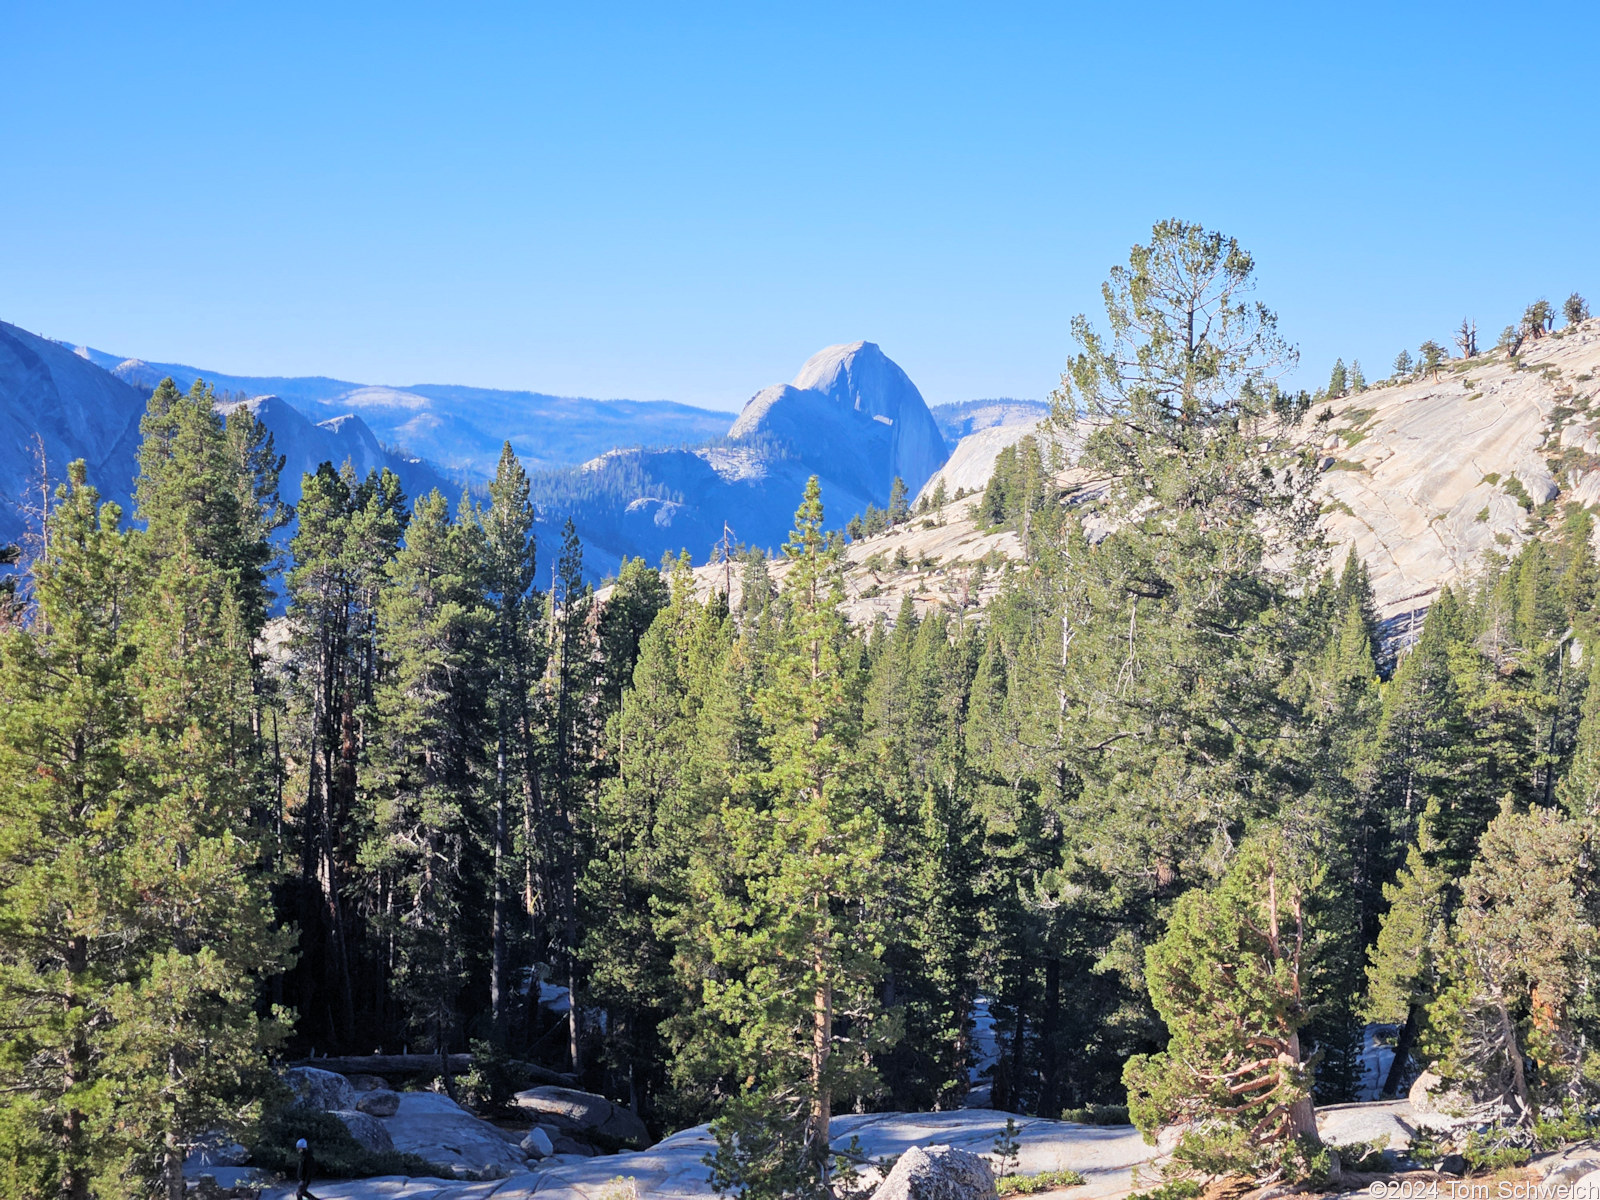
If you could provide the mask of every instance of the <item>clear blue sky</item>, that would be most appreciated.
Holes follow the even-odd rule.
[[[1257,255],[1263,296],[1304,354],[1304,381],[1324,380],[1334,354],[1360,358],[1372,378],[1397,352],[1474,315],[1489,339],[1532,298],[1585,290],[1600,305],[1596,84],[1600,26],[1594,5],[821,4],[94,4],[0,1],[0,319],[107,350],[246,373],[325,374],[379,383],[450,382],[609,397],[668,398],[732,409],[826,343],[869,338],[902,364],[932,402],[995,395],[1044,396],[1069,350],[1069,317],[1096,304],[1105,270],[1160,217],[1181,216],[1235,234]]]

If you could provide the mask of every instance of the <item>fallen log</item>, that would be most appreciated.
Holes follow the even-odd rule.
[[[369,1074],[380,1076],[437,1073],[440,1066],[440,1055],[431,1054],[386,1054],[318,1057],[293,1061],[287,1065],[294,1067],[310,1067],[346,1075]],[[534,1082],[576,1088],[577,1080],[573,1075],[519,1060],[508,1060],[505,1065],[513,1071],[527,1075]],[[447,1055],[447,1068],[452,1075],[458,1075],[470,1070],[472,1056],[466,1052]]]

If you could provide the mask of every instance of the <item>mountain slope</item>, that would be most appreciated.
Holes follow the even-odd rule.
[[[218,409],[225,415],[239,408],[249,408],[272,432],[276,451],[286,459],[280,477],[280,497],[289,504],[298,504],[301,496],[303,475],[314,473],[324,461],[340,467],[347,461],[362,478],[374,470],[390,469],[400,476],[406,494],[413,499],[436,488],[453,502],[462,490],[462,484],[446,478],[429,463],[384,448],[368,427],[357,415],[343,415],[316,424],[279,397],[270,395],[219,404]]]
[[[30,512],[39,508],[37,447],[42,442],[50,483],[62,481],[67,463],[80,457],[87,462],[89,480],[106,499],[118,501],[128,513],[136,474],[140,423],[148,393],[103,370],[90,356],[0,322],[0,542],[16,541],[31,528]],[[279,491],[291,504],[299,499],[301,476],[326,461],[339,465],[349,459],[361,473],[386,467],[398,473],[409,496],[438,487],[453,499],[461,488],[427,463],[385,448],[361,419],[349,413],[316,423],[275,395],[245,401],[272,431],[278,452],[287,458]],[[223,404],[225,413],[237,404]]]
[[[1441,588],[1470,576],[1491,549],[1509,551],[1539,533],[1564,502],[1592,508],[1600,497],[1600,390],[1600,322],[1588,321],[1526,344],[1516,360],[1498,352],[1447,363],[1438,380],[1426,378],[1371,389],[1332,404],[1334,419],[1322,428],[1306,423],[1320,445],[1325,519],[1330,539],[1338,546],[1353,545],[1370,568],[1379,609],[1389,619],[1403,619],[1426,608]]]
[[[323,377],[258,377],[208,370],[177,363],[154,363],[119,357],[87,347],[77,347],[74,352],[147,392],[169,375],[185,390],[200,376],[221,393],[250,396],[276,395],[315,422],[356,412],[382,443],[420,455],[448,471],[480,482],[492,477],[504,441],[509,440],[530,471],[574,465],[618,446],[668,447],[705,441],[726,431],[728,414],[665,401],[594,400],[527,392],[429,384],[404,387],[372,385]]]
[[[1005,398],[951,402],[933,406],[930,410],[945,440],[952,447],[962,439],[976,432],[996,427],[1022,423],[1032,424],[1049,414],[1050,404],[1041,401]]]
[[[1469,583],[1489,553],[1511,554],[1528,540],[1551,533],[1570,505],[1600,514],[1600,320],[1591,320],[1525,344],[1514,360],[1501,351],[1445,363],[1438,378],[1422,377],[1382,383],[1318,407],[1302,422],[1303,437],[1318,451],[1319,488],[1332,565],[1352,546],[1369,566],[1377,604],[1390,638],[1404,640],[1420,627],[1421,616],[1443,588]],[[975,562],[1015,559],[1022,553],[1019,541],[1009,533],[985,534],[970,522],[971,498],[949,502],[930,528],[917,516],[905,526],[853,543],[848,553],[846,610],[854,621],[892,620],[902,596],[911,595],[919,608],[979,609],[995,593],[992,569],[972,582]],[[945,465],[922,489],[925,498],[943,478],[950,496],[959,485],[974,491],[986,482],[999,449],[1045,427],[1030,418],[1019,424],[992,423],[963,437]],[[720,567],[701,567],[695,575],[702,592],[725,585]],[[1066,495],[1084,485],[1083,475],[1069,467],[1058,479]]]
[[[40,508],[39,451],[42,445],[45,470],[52,484],[62,481],[69,461],[84,458],[92,481],[105,498],[129,507],[145,395],[85,359],[50,341],[0,321],[0,542],[16,542],[30,526],[28,511]]]

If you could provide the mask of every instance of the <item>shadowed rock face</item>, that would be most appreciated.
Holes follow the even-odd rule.
[[[23,509],[38,507],[38,453],[42,444],[46,470],[52,484],[64,480],[68,462],[81,457],[87,463],[89,482],[98,488],[102,497],[129,509],[145,395],[61,346],[0,321],[0,544],[18,539],[30,523]]]

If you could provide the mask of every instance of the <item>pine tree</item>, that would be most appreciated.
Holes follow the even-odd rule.
[[[1561,780],[1558,790],[1559,799],[1570,815],[1579,820],[1600,816],[1600,655],[1592,647],[1587,651],[1588,666],[1581,721],[1577,729],[1576,744],[1570,768]]]
[[[202,1133],[248,1120],[273,1027],[253,1014],[256,984],[283,959],[287,940],[269,928],[270,911],[247,826],[256,783],[253,760],[239,748],[250,740],[251,651],[229,571],[196,556],[179,532],[183,505],[151,511],[148,539],[121,531],[116,505],[99,506],[81,462],[73,464],[51,519],[48,554],[32,566],[36,615],[31,629],[12,628],[0,643],[0,796],[0,1010],[10,1032],[0,1060],[0,1120],[13,1147],[6,1190],[22,1194],[145,1196],[157,1181],[168,1196],[182,1196],[181,1160]]]
[[[398,479],[386,470],[359,481],[350,467],[337,471],[327,463],[303,478],[297,532],[290,546],[295,564],[286,579],[290,622],[292,742],[304,773],[292,781],[296,793],[285,816],[295,827],[286,831],[299,843],[299,877],[290,912],[302,931],[302,966],[288,983],[296,989],[302,1036],[318,1037],[323,1045],[347,1044],[355,1038],[359,947],[354,944],[358,913],[349,910],[352,889],[347,887],[363,835],[357,825],[357,775],[369,735],[380,662],[377,644],[377,603],[409,516]],[[357,889],[353,899],[371,915],[384,908],[383,896]],[[370,1015],[381,1029],[388,1015],[378,1010]]]
[[[1367,386],[1359,360],[1353,360],[1350,367],[1348,384],[1350,393],[1357,394],[1365,391]]]
[[[1404,1078],[1409,1058],[1422,1027],[1424,1012],[1440,990],[1447,947],[1448,920],[1454,895],[1451,876],[1438,864],[1430,812],[1419,825],[1417,837],[1395,882],[1383,886],[1383,897],[1389,907],[1369,954],[1367,995],[1364,1012],[1371,1021],[1401,1025],[1389,1073],[1382,1086],[1383,1095],[1394,1095]]]
[[[436,491],[419,500],[379,601],[377,647],[386,667],[376,690],[376,735],[360,780],[370,828],[360,854],[362,867],[381,876],[387,900],[381,924],[395,965],[395,985],[412,1028],[434,1046],[442,1060],[455,1033],[460,996],[468,970],[469,898],[478,893],[484,834],[479,817],[485,787],[483,753],[490,741],[485,663],[493,635],[493,613],[483,604],[481,570],[486,557],[480,528],[465,510],[452,522],[445,499]]]
[[[1331,371],[1327,391],[1328,399],[1337,399],[1346,395],[1349,388],[1347,373],[1343,359],[1338,357]]]
[[[1319,1140],[1310,1093],[1310,1071],[1302,1057],[1298,1033],[1309,1015],[1301,984],[1315,932],[1306,926],[1304,907],[1306,885],[1283,845],[1269,840],[1244,847],[1215,891],[1194,889],[1178,901],[1163,939],[1149,950],[1147,971],[1152,999],[1171,1033],[1166,1051],[1129,1060],[1125,1073],[1132,1117],[1150,1141],[1161,1127],[1177,1125],[1182,1133],[1173,1157],[1180,1165],[1210,1173],[1274,1169],[1292,1139]]]
[[[495,731],[495,779],[491,914],[490,1013],[496,1038],[505,1042],[510,994],[508,898],[512,882],[508,875],[511,844],[509,817],[514,789],[520,804],[525,842],[532,842],[535,822],[543,829],[530,694],[536,666],[531,629],[536,593],[536,515],[530,502],[528,478],[507,440],[490,489],[490,505],[481,515],[485,552],[483,582],[486,602],[493,614],[492,677],[489,696]],[[531,904],[535,851],[531,844],[523,846],[525,904]]]
[[[137,795],[129,795],[125,739],[134,730],[126,607],[136,589],[131,536],[119,528],[121,514],[114,503],[101,507],[81,461],[72,464],[49,523],[48,555],[34,562],[35,634],[15,627],[4,634],[0,714],[0,803],[5,807],[0,829],[0,1004],[8,1034],[0,1051],[6,1131],[12,1149],[7,1190],[39,1195],[58,1190],[63,1200],[87,1199],[106,1158],[117,1151],[109,1129],[111,1103],[95,1032],[108,1022],[112,988],[133,973],[140,946],[121,867],[133,846]]]
[[[571,518],[563,526],[561,547],[550,596],[551,640],[545,685],[553,745],[551,749],[550,877],[554,893],[545,902],[557,929],[553,947],[564,970],[569,995],[568,1054],[571,1071],[580,1072],[583,1063],[582,1024],[578,1003],[580,931],[577,892],[579,866],[583,859],[581,811],[587,801],[589,749],[596,731],[588,720],[595,663],[590,647],[593,594],[584,577],[582,546]]]
[[[1423,342],[1419,350],[1419,370],[1430,375],[1437,382],[1439,369],[1446,357],[1445,348],[1435,341],[1430,339]]]
[[[909,518],[908,490],[903,480],[897,474],[892,481],[887,517],[888,524],[892,527],[902,524]]]
[[[1481,855],[1463,882],[1461,906],[1453,926],[1448,964],[1450,985],[1429,1012],[1444,1079],[1461,1085],[1486,1106],[1497,1107],[1514,1122],[1531,1126],[1542,1104],[1562,1099],[1584,1065],[1586,1039],[1574,1021],[1575,1009],[1586,1003],[1594,952],[1600,944],[1583,865],[1584,830],[1549,809],[1519,813],[1507,804],[1484,834]]]
[[[869,1091],[877,1033],[877,982],[881,973],[880,874],[883,835],[861,746],[861,664],[838,609],[842,594],[839,548],[824,536],[820,487],[812,477],[785,550],[790,566],[783,593],[788,605],[780,651],[755,703],[764,727],[769,767],[735,782],[721,814],[732,852],[731,872],[716,876],[706,863],[697,869],[696,888],[709,901],[711,918],[702,931],[722,977],[706,981],[706,1009],[729,1030],[728,1062],[754,1082],[718,1125],[714,1173],[721,1185],[742,1187],[746,1195],[822,1194],[831,1168],[827,1134],[835,1097]]]

